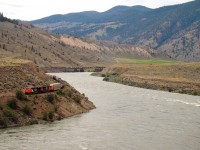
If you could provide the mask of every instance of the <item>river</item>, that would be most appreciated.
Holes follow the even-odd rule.
[[[59,121],[56,121],[52,123],[13,128],[5,129],[0,129],[0,150],[10,150],[14,149],[21,150],[25,149],[42,150],[200,150],[200,97],[174,93],[137,88],[109,82],[104,82],[101,77],[94,77],[89,75],[89,73],[57,73],[56,75],[67,81],[82,93],[84,93],[95,104],[97,108],[87,113],[79,115]]]

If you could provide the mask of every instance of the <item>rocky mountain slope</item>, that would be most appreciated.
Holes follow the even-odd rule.
[[[178,60],[191,61],[200,61],[200,7],[200,0],[197,0],[183,4],[163,7],[155,9],[150,9],[145,7],[139,6],[130,7],[122,6],[115,7],[107,11],[102,13],[94,12],[88,12],[76,13],[64,15],[56,15],[36,20],[32,22],[35,25],[44,29],[55,33],[59,33],[72,35],[80,37],[89,37],[90,39],[105,40],[109,40],[125,44],[131,44],[149,48],[156,49],[160,51],[165,52],[173,58]]]
[[[76,38],[72,36],[67,36],[61,35],[51,34],[43,30],[33,26],[29,24],[21,23],[15,24],[8,22],[0,22],[0,58],[9,57],[20,58],[24,59],[31,60],[40,67],[71,67],[82,66],[104,66],[115,62],[114,59],[116,57],[122,57],[145,58],[154,58],[164,55],[161,53],[156,52],[150,49],[147,49],[134,46],[124,45],[120,45],[112,42],[108,42],[89,40],[82,38]]]

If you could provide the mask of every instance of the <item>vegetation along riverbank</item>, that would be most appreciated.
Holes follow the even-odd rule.
[[[135,59],[117,58],[116,60],[118,63],[109,67],[105,69],[100,73],[93,73],[96,75],[104,77],[103,81],[107,81],[119,83],[127,85],[132,86],[140,87],[149,89],[162,90],[172,92],[188,94],[195,95],[200,95],[200,62],[192,62],[190,63],[173,61],[163,60],[143,60]]]
[[[27,125],[40,123],[50,121],[58,120],[78,114],[83,113],[95,108],[95,106],[88,99],[85,95],[80,93],[71,86],[66,82],[62,81],[64,88],[55,91],[47,92],[43,92],[25,95],[24,90],[27,87],[36,87],[47,86],[53,83],[57,83],[52,77],[47,75],[36,66],[32,62],[20,59],[5,58],[1,58],[0,63],[0,118],[0,128]]]

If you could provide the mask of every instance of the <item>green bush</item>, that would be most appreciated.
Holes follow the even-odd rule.
[[[194,95],[198,95],[198,92],[197,91],[193,91],[192,94]]]
[[[7,127],[8,125],[8,121],[9,123],[8,117],[7,119],[4,115],[0,114],[0,126],[3,127]]]
[[[103,77],[106,77],[106,75],[104,74],[100,75]]]
[[[52,111],[48,112],[44,112],[43,119],[47,121],[52,120],[53,120],[54,116],[54,112]]]
[[[67,96],[70,97],[72,97],[72,91],[70,90],[67,91]]]
[[[168,91],[171,92],[174,90],[170,87],[168,87]]]
[[[61,89],[57,91],[57,94],[60,95],[64,95],[64,93]]]
[[[7,102],[7,106],[12,109],[17,109],[18,105],[17,107],[17,103],[16,99],[13,99]]]
[[[55,101],[55,96],[53,94],[49,94],[48,96],[47,94],[47,101],[53,104]]]
[[[48,112],[44,112],[43,117],[43,119],[47,121],[48,119],[49,121]]]
[[[102,80],[105,81],[109,81],[109,79],[110,78],[106,77]]]
[[[21,91],[16,91],[16,98],[20,100],[27,100],[27,98],[25,94]]]
[[[32,109],[29,105],[25,105],[22,110],[26,115],[31,116],[32,114]]]
[[[3,110],[4,117],[13,122],[16,123],[18,122],[18,119],[16,115],[13,111],[9,110],[5,109],[7,110]]]
[[[116,76],[119,74],[117,73],[113,72],[115,73],[113,73],[110,75]]]
[[[73,94],[72,96],[72,100],[73,99],[77,102],[79,103],[81,99],[81,97],[77,94]]]
[[[52,120],[53,120],[54,116],[54,112],[52,111],[50,111],[49,114],[49,119]]]

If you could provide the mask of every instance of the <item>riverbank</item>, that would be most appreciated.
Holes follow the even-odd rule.
[[[80,93],[66,82],[63,81],[64,85],[64,88],[54,92],[28,95],[25,95],[23,91],[25,87],[48,85],[55,82],[52,77],[47,75],[30,61],[15,59],[5,58],[0,61],[0,115],[0,128],[19,126],[41,123],[48,121],[60,120],[61,119],[89,111],[90,110],[95,108],[94,104],[88,100],[88,99],[85,95]]]
[[[131,86],[133,86],[150,89],[161,90],[172,92],[187,94],[194,95],[200,95],[200,64],[199,62],[193,63],[183,63],[172,61],[164,61],[158,60],[160,61],[144,60],[128,60],[124,61],[123,59],[123,63],[121,62],[118,64],[111,66],[103,70],[104,71],[100,73],[96,73],[93,75],[96,75],[104,77],[104,81],[107,81],[119,83]]]

